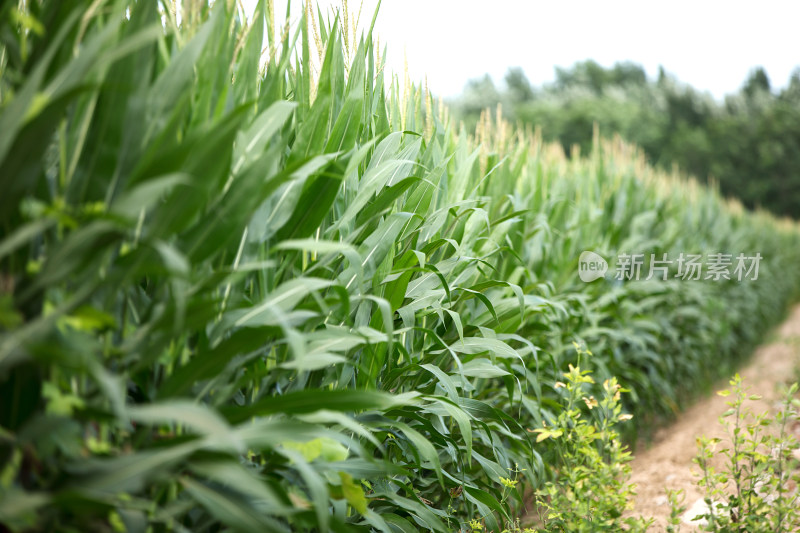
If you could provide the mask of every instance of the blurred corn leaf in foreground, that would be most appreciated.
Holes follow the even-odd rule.
[[[487,116],[474,136],[454,130],[425,90],[385,77],[370,32],[354,35],[351,15],[306,8],[296,25],[275,24],[269,2],[260,1],[248,22],[233,3],[129,1],[41,1],[6,3],[0,9],[0,400],[0,522],[13,531],[214,531],[224,528],[241,531],[454,531],[475,520],[498,532],[525,512],[521,486],[537,487],[557,473],[557,446],[532,431],[554,421],[563,408],[557,382],[576,359],[602,379],[616,375],[631,392],[626,405],[640,424],[673,413],[684,401],[744,357],[796,295],[800,237],[794,224],[745,211],[687,180],[654,171],[630,145],[597,139],[591,155],[566,159],[559,149]],[[586,249],[601,252],[761,252],[758,282],[602,281],[586,285],[577,278],[577,257]],[[507,481],[519,473],[523,486]]]

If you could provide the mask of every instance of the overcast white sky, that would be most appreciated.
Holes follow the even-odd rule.
[[[570,66],[577,61],[592,59],[607,67],[618,61],[629,60],[643,65],[650,77],[656,76],[660,64],[683,81],[719,97],[738,89],[752,68],[758,65],[765,67],[774,88],[785,86],[794,67],[800,66],[800,2],[792,0],[751,2],[719,1],[608,1],[436,0],[384,0],[375,26],[381,42],[389,46],[388,67],[402,74],[404,49],[407,55],[412,80],[422,80],[426,75],[432,92],[441,96],[457,96],[467,80],[488,73],[499,82],[509,67],[521,66],[534,85],[553,80],[555,66]],[[362,25],[368,25],[378,0],[363,0]],[[276,0],[276,17],[283,17],[285,0]],[[292,12],[296,18],[302,11],[300,0],[292,0]],[[320,7],[339,6],[340,0],[320,0]],[[349,0],[350,11],[358,10],[359,0]],[[254,5],[256,0],[245,0],[245,5]]]

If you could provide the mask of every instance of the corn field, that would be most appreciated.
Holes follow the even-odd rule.
[[[631,444],[737,367],[798,296],[800,236],[796,223],[749,211],[683,175],[654,170],[636,147],[596,134],[591,154],[569,154],[487,111],[474,133],[454,125],[446,108],[422,86],[386,75],[368,17],[362,30],[345,10],[327,14],[308,6],[296,25],[273,20],[271,4],[262,0],[249,20],[232,1],[163,3],[149,0],[27,1],[0,6],[0,490],[0,524],[11,531],[438,531],[460,531],[476,520],[489,532],[509,528],[530,509],[529,493],[559,475],[557,442],[534,431],[551,426],[562,410],[560,383],[570,365],[592,371],[599,397],[602,382],[615,376],[628,392],[622,398],[624,413],[634,416],[618,429]],[[620,253],[761,253],[757,281],[579,280],[578,257],[587,249],[609,258]],[[587,403],[586,416],[606,416]]]

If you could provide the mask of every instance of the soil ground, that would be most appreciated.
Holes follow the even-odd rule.
[[[681,531],[695,531],[691,519],[702,507],[702,494],[697,486],[699,468],[692,462],[697,453],[697,438],[704,435],[710,437],[724,437],[723,429],[718,420],[720,416],[727,408],[726,401],[731,400],[714,394],[699,401],[680,415],[675,423],[657,431],[652,442],[647,447],[639,446],[632,462],[632,483],[636,484],[635,515],[655,518],[656,522],[651,531],[664,531],[670,509],[665,489],[685,490],[685,503],[689,509],[683,516]],[[777,329],[768,342],[760,347],[740,373],[750,393],[762,395],[763,399],[750,405],[754,412],[761,412],[767,409],[774,409],[779,398],[778,386],[798,379],[800,344],[800,306],[796,306],[783,324]],[[718,388],[727,388],[727,382],[722,382]]]

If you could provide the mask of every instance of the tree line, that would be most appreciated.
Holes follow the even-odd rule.
[[[800,214],[800,67],[795,71],[786,87],[775,91],[763,67],[754,69],[738,91],[727,95],[721,101],[678,80],[661,67],[655,80],[648,77],[642,66],[624,61],[608,69],[590,60],[565,68],[556,67],[554,82],[533,87],[521,68],[510,68],[501,84],[495,84],[488,75],[469,81],[453,105],[457,115],[469,128],[476,124],[482,110],[502,104],[504,115],[514,121],[541,127],[545,140],[559,140],[568,151],[576,144],[584,153],[591,148],[593,124],[598,123],[602,135],[618,134],[642,147],[652,163],[667,168],[675,165],[704,181],[712,179],[718,183],[723,194],[739,198],[749,208],[765,208],[777,214],[798,218]]]

